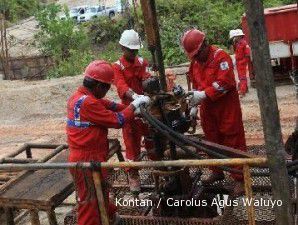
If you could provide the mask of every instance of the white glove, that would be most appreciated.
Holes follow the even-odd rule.
[[[138,93],[133,93],[132,96],[133,101],[134,100],[138,98],[140,95],[136,94]]]
[[[205,91],[191,91],[193,92],[188,92],[188,93],[190,96],[190,106],[196,106],[200,104],[202,100],[206,98],[206,94]]]
[[[134,114],[135,116],[136,114],[136,116],[141,114],[141,110],[139,106],[138,108],[135,109]]]
[[[147,105],[150,103],[150,98],[148,96],[140,95],[131,103],[135,108],[136,109],[140,107],[140,105],[144,104]]]
[[[198,111],[198,107],[194,106],[196,107],[192,107],[190,110],[190,119],[192,120],[196,120]]]

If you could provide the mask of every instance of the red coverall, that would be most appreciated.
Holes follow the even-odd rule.
[[[67,105],[67,125],[66,129],[70,153],[69,158],[69,162],[81,162],[98,161],[103,162],[107,160],[108,149],[109,149],[107,136],[108,132],[108,128],[121,128],[124,123],[130,120],[134,117],[133,109],[130,107],[125,108],[124,105],[115,103],[104,99],[96,99],[88,89],[84,87],[79,87],[77,91],[69,98]],[[91,194],[91,199],[89,199],[91,190],[87,183],[92,184],[92,176],[90,172],[83,173],[81,170],[71,169],[71,173],[74,179],[76,186],[79,200],[78,215],[78,225],[100,225],[101,223],[98,205],[95,196]],[[109,202],[108,213],[111,218],[116,211],[116,206],[110,203]],[[102,171],[103,180],[107,175],[107,171]],[[107,198],[108,200],[108,192],[106,192]],[[87,175],[87,179],[83,177]]]
[[[122,56],[118,61],[113,64],[114,74],[114,83],[117,89],[119,97],[121,98],[123,104],[128,105],[132,101],[125,96],[126,92],[130,90],[138,94],[143,94],[142,82],[151,76],[146,70],[148,65],[147,61],[140,57],[136,57],[134,63],[129,62]],[[140,154],[142,136],[144,136],[145,146],[146,150],[149,150],[153,148],[153,144],[152,140],[147,139],[150,133],[147,125],[143,123],[140,119],[136,119],[131,122],[126,124],[123,128],[123,137],[126,148],[126,158],[130,160],[137,160]],[[153,154],[148,156],[152,159],[154,158]]]
[[[239,82],[239,91],[241,94],[245,94],[248,90],[247,81],[246,73],[247,75],[248,66],[250,59],[250,49],[244,37],[243,38],[236,42],[234,46],[235,52],[236,65],[238,74]]]
[[[206,63],[202,64],[194,60],[191,63],[189,72],[191,81],[193,82],[194,89],[201,91],[205,91],[207,98],[202,101],[200,108],[201,125],[207,140],[216,143],[245,151],[246,151],[246,144],[240,104],[238,93],[237,93],[232,61],[229,55],[221,49],[211,45]],[[237,180],[241,180],[243,179],[241,175],[232,174],[233,178]],[[215,172],[221,172],[214,168],[210,168]]]

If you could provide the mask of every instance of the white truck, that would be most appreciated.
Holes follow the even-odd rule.
[[[84,22],[89,21],[95,18],[102,16],[107,16],[111,18],[115,16],[117,12],[118,12],[117,7],[106,7],[101,5],[99,6],[90,6],[86,9],[84,14],[79,15],[77,19],[77,22]]]
[[[71,8],[68,13],[69,13],[69,17],[77,22],[78,21],[78,17],[83,14],[85,13],[89,6],[85,5],[81,6],[79,6]],[[62,14],[60,17],[60,19],[64,19],[66,18],[66,14]]]

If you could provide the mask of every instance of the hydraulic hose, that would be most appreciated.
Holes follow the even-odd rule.
[[[148,113],[144,107],[141,107],[141,113],[144,118],[155,128],[161,133],[168,138],[168,139],[176,144],[184,151],[189,155],[193,157],[199,159],[203,159],[200,155],[195,153],[189,149],[185,147],[185,144],[195,147],[200,149],[206,153],[220,158],[229,158],[229,157],[206,148],[206,147],[200,145],[191,140],[188,140],[184,135],[177,132],[173,130],[154,117]],[[226,171],[228,171],[232,173],[242,174],[242,171],[237,169],[233,169],[229,167],[219,167],[222,169]],[[252,172],[251,174],[255,176],[268,176],[269,172]]]
[[[147,113],[145,109],[141,107],[141,112],[145,119],[151,118],[149,119],[155,123],[152,125],[157,125],[159,126],[170,133],[172,135],[177,138],[182,142],[189,145],[200,149],[209,155],[220,158],[224,159],[225,158],[230,158],[224,155],[213,151],[203,146],[201,146],[192,141],[188,139],[183,135],[171,129],[171,128],[164,124],[160,121],[152,116],[148,113]]]
[[[185,143],[183,143],[181,142],[181,138],[177,138],[173,137],[169,131],[173,131],[170,128],[159,121],[157,120],[145,111],[145,109],[141,107],[141,112],[143,117],[155,128],[162,134],[168,138],[171,141],[177,145],[184,151],[189,155],[197,159],[202,159],[202,157],[198,154],[195,153],[186,147],[185,148]],[[241,170],[233,169],[229,167],[224,166],[220,166],[221,169],[232,173],[242,174],[242,172]],[[160,126],[161,124],[165,126]]]

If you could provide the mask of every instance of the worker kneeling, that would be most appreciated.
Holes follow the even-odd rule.
[[[134,117],[134,111],[138,110],[141,104],[148,104],[150,100],[149,97],[140,95],[127,106],[103,99],[110,88],[112,81],[113,83],[114,73],[112,67],[109,63],[101,60],[97,60],[89,64],[86,69],[83,84],[69,99],[67,105],[67,125],[66,129],[70,153],[69,158],[69,162],[87,162],[92,161],[103,162],[107,161],[107,157],[109,148],[107,136],[108,132],[108,128],[120,128],[131,121]],[[70,169],[74,180],[78,197],[78,225],[100,225],[101,221],[99,211],[99,207],[104,207],[98,205],[95,195],[92,191],[92,176],[90,171],[84,171],[77,169]],[[112,225],[116,219],[116,206],[109,202],[107,211]],[[102,170],[103,181],[105,179],[108,171]],[[105,188],[106,199],[108,199],[108,192]]]
[[[230,57],[225,51],[207,43],[204,33],[196,29],[191,29],[185,33],[182,39],[182,44],[186,53],[191,60],[191,64],[189,70],[189,74],[195,90],[191,94],[190,103],[195,110],[191,110],[191,113],[197,113],[196,109],[200,104],[200,114],[201,124],[205,137],[208,141],[241,150],[246,151],[246,144],[239,97],[237,91],[232,61]],[[234,190],[235,195],[243,193],[243,176],[240,174],[235,174],[231,173],[232,177],[237,181]],[[211,183],[225,178],[222,171],[212,167],[212,174],[204,183]]]

